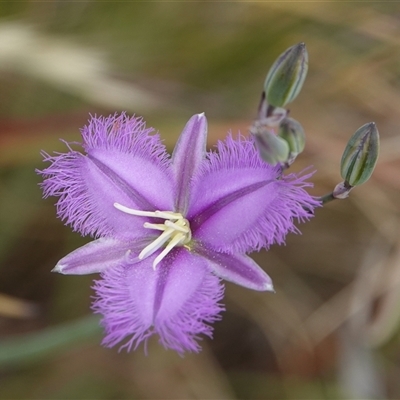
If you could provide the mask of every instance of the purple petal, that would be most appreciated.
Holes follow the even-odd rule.
[[[182,132],[177,142],[172,155],[172,166],[176,181],[176,206],[175,210],[184,214],[186,213],[189,199],[189,184],[192,178],[205,156],[206,152],[207,126],[207,121],[204,113],[195,115],[189,120]]]
[[[209,324],[219,319],[219,314],[224,308],[218,303],[223,297],[223,288],[218,277],[211,273],[206,260],[201,257],[192,254],[183,249],[178,249],[171,252],[153,271],[152,264],[154,257],[150,257],[132,266],[121,266],[106,270],[102,280],[96,281],[94,286],[97,296],[93,307],[95,311],[103,314],[102,323],[106,331],[106,336],[103,342],[106,346],[111,347],[122,341],[128,350],[136,349],[141,342],[146,342],[151,335],[158,334],[164,347],[173,349],[181,353],[185,351],[192,351],[196,352],[200,350],[197,340],[201,334],[211,336],[212,328]]]
[[[127,242],[109,238],[100,238],[85,245],[73,251],[59,261],[52,271],[68,275],[82,275],[102,272],[107,268],[111,268],[121,264],[121,263],[132,259],[132,254],[137,254],[145,245],[141,242]]]
[[[247,288],[260,291],[274,291],[272,281],[268,275],[255,261],[246,255],[236,254],[219,253],[201,246],[197,246],[194,250],[209,260],[209,264],[214,273],[221,278]]]
[[[226,141],[218,143],[218,153],[211,153],[201,166],[201,171],[192,183],[192,202],[187,216],[195,239],[218,251],[232,253],[236,252],[243,253],[258,250],[273,243],[283,243],[287,232],[298,232],[294,224],[294,219],[303,220],[310,218],[312,210],[320,204],[303,189],[312,185],[304,181],[312,175],[310,174],[299,178],[295,174],[285,177],[281,176],[280,169],[266,164],[260,159],[252,140],[241,138],[235,141],[229,136]]]
[[[128,118],[123,114],[119,116],[113,116],[106,118],[93,118],[83,130],[82,135],[87,156],[71,149],[67,154],[59,154],[53,157],[45,154],[45,161],[50,161],[52,165],[40,172],[45,178],[42,186],[45,196],[60,196],[57,205],[58,215],[75,229],[85,234],[131,238],[150,234],[142,227],[146,219],[128,215],[112,206],[116,202],[131,208],[149,211],[173,209],[173,183],[168,168],[168,156],[158,136],[150,135],[151,129],[145,129],[142,119]]]

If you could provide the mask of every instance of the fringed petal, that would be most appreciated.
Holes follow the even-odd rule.
[[[125,341],[121,348],[136,349],[141,342],[147,342],[148,338],[154,334],[158,334],[160,342],[167,348],[173,349],[180,353],[187,351],[197,352],[201,349],[197,342],[201,335],[212,336],[212,328],[209,324],[219,319],[219,313],[224,309],[219,303],[223,295],[223,288],[218,277],[212,274],[205,259],[190,253],[185,249],[178,249],[171,252],[153,271],[152,264],[154,256],[148,258],[139,263],[132,266],[122,266],[105,270],[101,280],[95,281],[96,298],[93,307],[95,311],[103,315],[102,323],[106,331],[106,335],[103,343],[109,347]]]
[[[229,135],[225,142],[218,142],[218,153],[210,153],[201,166],[201,172],[193,179],[192,200],[188,215],[194,238],[219,252],[240,253],[255,251],[275,243],[283,243],[288,232],[297,232],[293,219],[301,221],[311,218],[313,209],[320,204],[303,189],[313,185],[305,181],[312,175],[310,174],[299,177],[293,174],[286,177],[282,176],[279,168],[270,166],[261,160],[252,140],[248,140],[241,137],[234,141]]]
[[[173,206],[173,184],[168,167],[169,163],[165,149],[156,135],[150,135],[151,130],[145,128],[141,119],[129,118],[124,114],[105,118],[93,118],[82,132],[83,146],[88,155],[70,149],[68,153],[51,156],[44,153],[44,160],[52,163],[49,167],[39,172],[45,177],[42,186],[45,196],[60,196],[57,205],[58,216],[82,234],[130,238],[149,235],[148,230],[143,229],[144,218],[128,216],[113,206],[115,202],[131,208],[148,211],[160,210],[171,210]]]

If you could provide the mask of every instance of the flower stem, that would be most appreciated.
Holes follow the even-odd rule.
[[[320,199],[317,199],[323,203],[321,204],[325,204],[331,201],[337,199],[333,196],[333,192],[326,194],[318,198]]]

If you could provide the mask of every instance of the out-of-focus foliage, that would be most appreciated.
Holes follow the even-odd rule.
[[[393,2],[221,2],[4,2],[0,2],[0,370],[0,398],[79,398],[83,399],[140,398],[243,398],[282,399],[399,398],[400,252],[399,232],[400,120],[400,4]],[[309,73],[299,97],[290,105],[291,115],[303,125],[307,140],[305,149],[292,168],[299,169],[311,164],[317,169],[315,195],[329,192],[340,179],[340,158],[349,137],[360,125],[375,120],[381,135],[380,159],[375,173],[366,184],[354,190],[348,200],[326,205],[309,224],[299,227],[304,234],[288,236],[287,245],[253,255],[275,281],[276,294],[257,293],[227,284],[227,312],[215,328],[214,340],[205,340],[203,353],[182,358],[151,341],[147,358],[141,350],[128,354],[100,347],[101,332],[90,312],[91,277],[68,277],[49,274],[56,261],[85,241],[55,218],[54,199],[43,201],[34,168],[42,168],[39,150],[60,151],[66,146],[57,139],[79,141],[79,128],[86,123],[89,113],[106,115],[123,110],[141,115],[164,136],[170,148],[191,114],[204,111],[209,118],[210,146],[229,131],[245,133],[255,115],[265,76],[274,59],[287,47],[305,41],[309,55]]]

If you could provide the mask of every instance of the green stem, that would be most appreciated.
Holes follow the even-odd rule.
[[[337,199],[333,196],[333,192],[332,191],[331,193],[324,195],[319,198],[319,202],[320,201],[323,203],[321,204],[325,204],[331,201]]]

